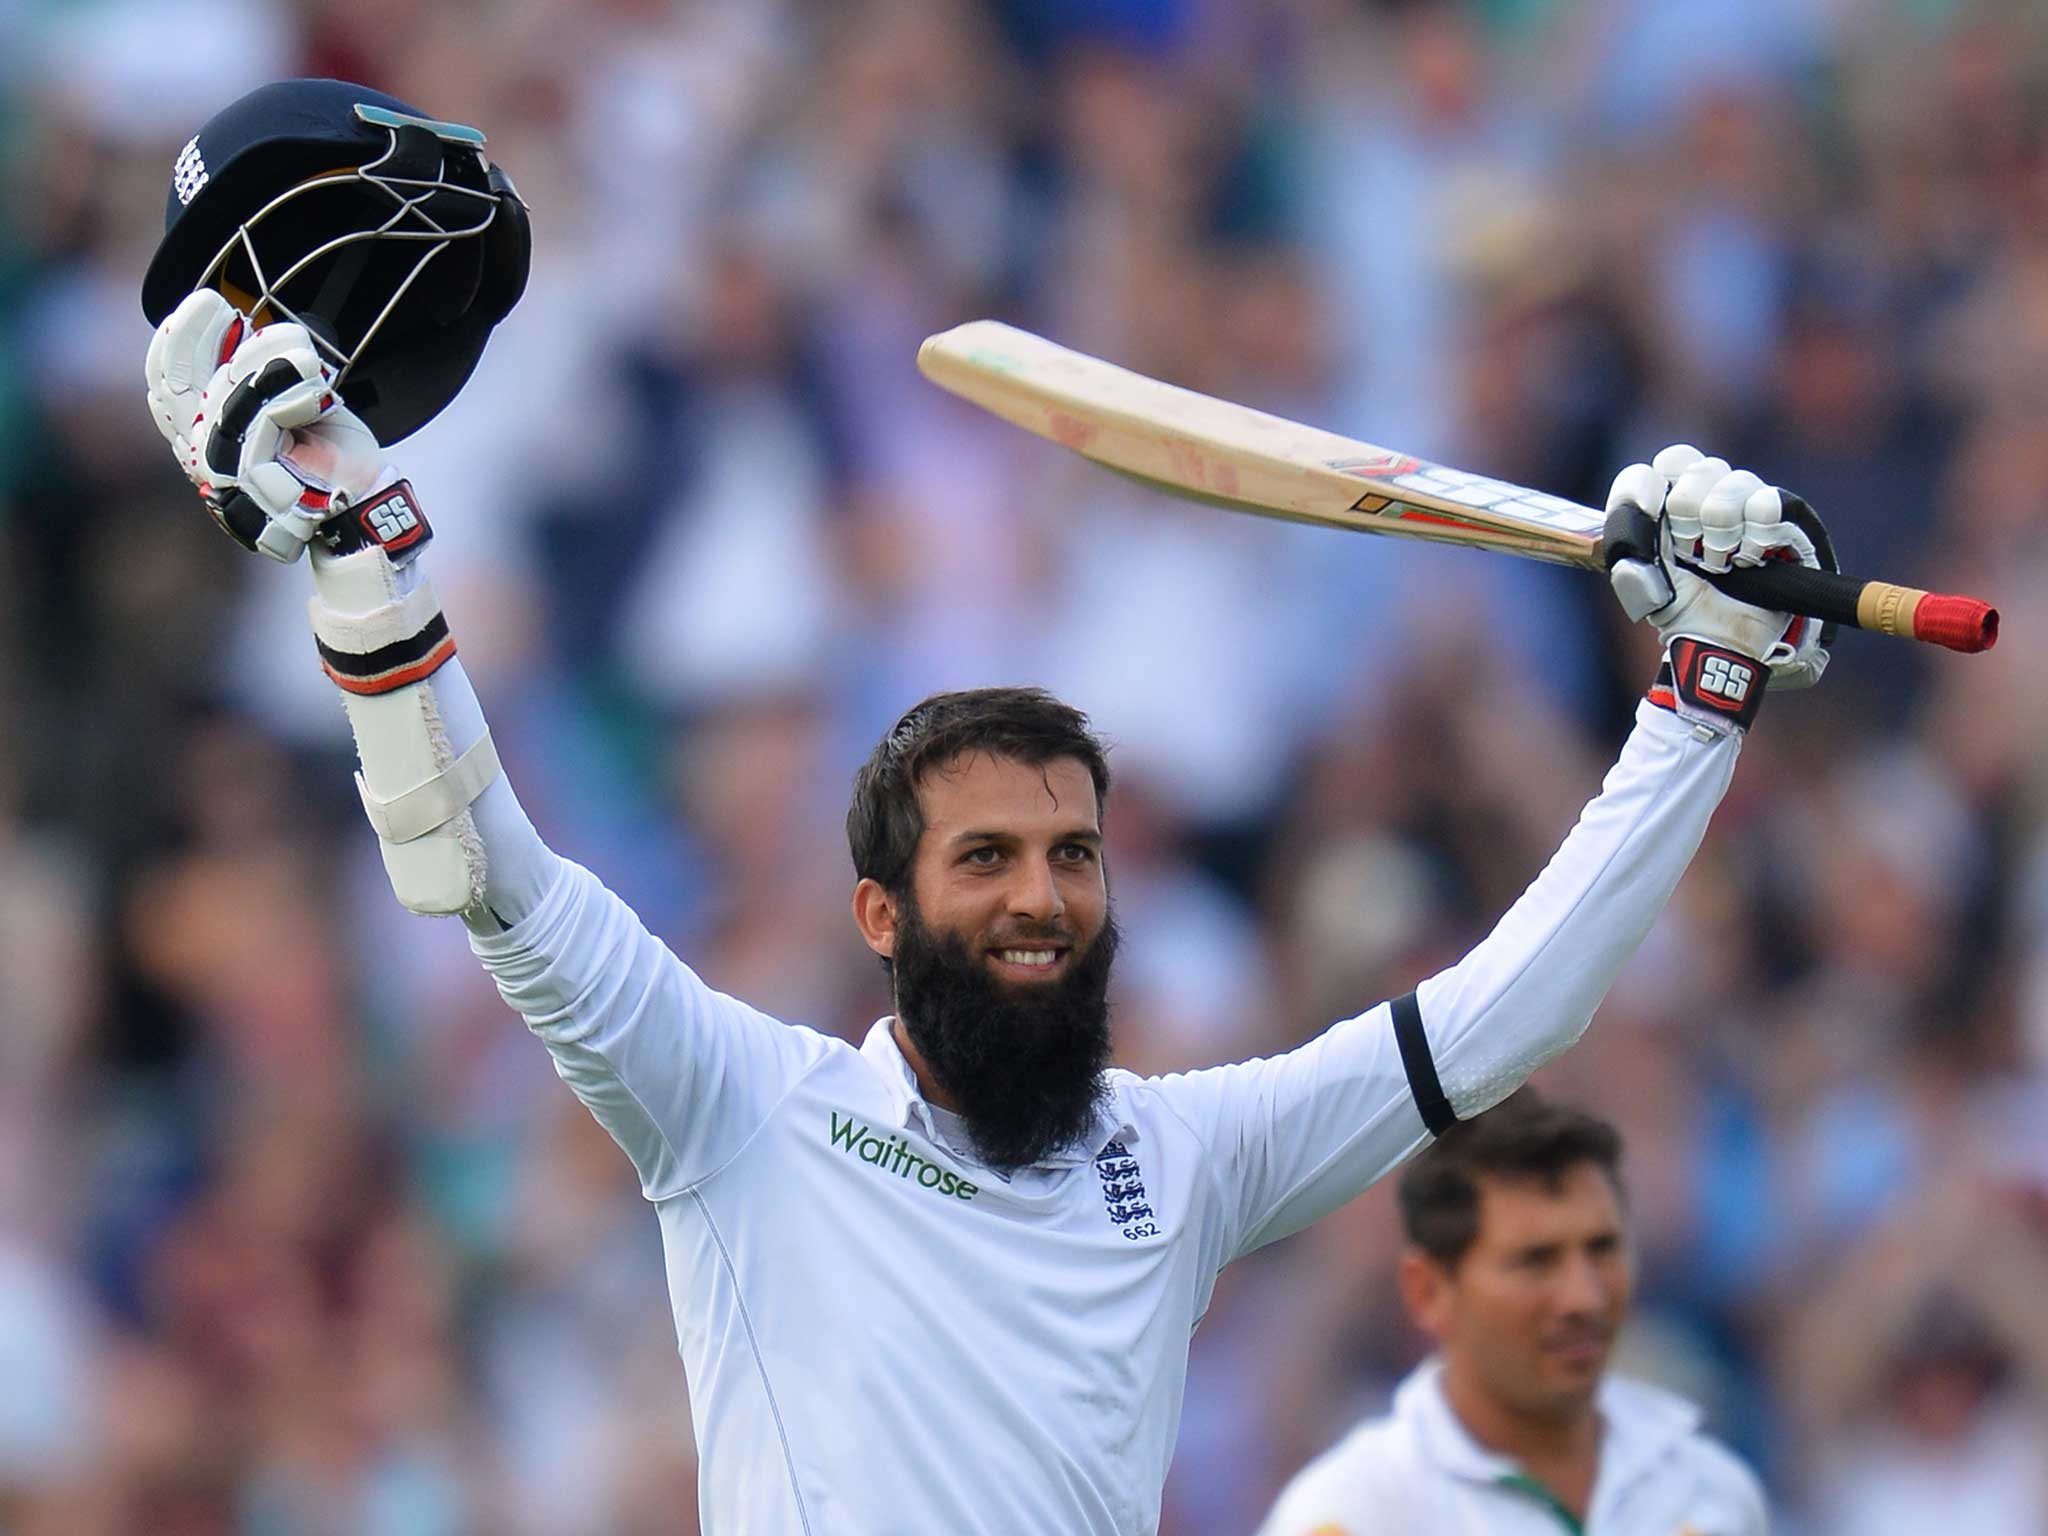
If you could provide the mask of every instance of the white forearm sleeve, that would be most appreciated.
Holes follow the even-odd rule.
[[[1421,983],[1416,995],[1426,1036],[1445,1095],[1458,1118],[1467,1118],[1495,1104],[1580,1037],[1609,987],[1663,909],[1689,864],[1732,777],[1742,737],[1696,729],[1669,711],[1643,702],[1622,755],[1558,852],[1483,941],[1454,966]]]
[[[1404,999],[1381,1003],[1283,1055],[1154,1080],[1152,1085],[1209,1142],[1225,1200],[1213,1247],[1217,1264],[1299,1229],[1357,1195],[1428,1139],[1428,1127],[1489,1108],[1580,1037],[1604,994],[1675,888],[1732,776],[1742,738],[1693,728],[1668,711],[1645,703],[1620,758],[1553,859],[1487,936],[1457,964],[1423,982],[1416,994],[1418,1025],[1403,1044]]]
[[[560,862],[541,842],[501,773],[483,713],[444,628],[420,638],[423,626],[438,619],[438,608],[418,561],[396,566],[380,548],[340,556],[314,552],[311,615],[327,671],[342,691],[359,757],[358,787],[395,892],[408,909],[429,914],[461,913],[472,929],[496,931],[538,905]]]

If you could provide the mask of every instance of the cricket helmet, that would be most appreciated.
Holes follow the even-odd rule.
[[[163,237],[144,278],[141,307],[155,325],[195,289],[213,285],[252,316],[301,322],[337,369],[335,388],[386,445],[414,432],[454,398],[475,368],[492,328],[515,305],[527,282],[531,243],[527,210],[507,175],[485,157],[481,131],[429,118],[387,94],[339,80],[296,79],[263,85],[215,114],[183,148],[173,166]]]

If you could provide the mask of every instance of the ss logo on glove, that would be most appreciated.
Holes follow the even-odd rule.
[[[431,537],[431,529],[408,481],[401,480],[351,508],[346,515],[327,525],[326,532],[336,553],[349,553],[372,544],[380,546],[393,558],[418,547]]]
[[[401,488],[394,487],[391,492],[366,504],[362,510],[363,517],[378,541],[389,547],[420,526],[421,518]]]
[[[1753,682],[1754,674],[1752,670],[1725,656],[1711,655],[1704,660],[1699,686],[1701,692],[1719,697],[1738,705],[1746,699]]]

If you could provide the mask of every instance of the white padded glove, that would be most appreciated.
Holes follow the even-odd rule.
[[[152,415],[219,525],[244,547],[285,563],[293,563],[325,525],[390,482],[381,445],[332,390],[332,372],[304,327],[287,321],[254,327],[220,293],[203,288],[189,295],[159,326],[146,355],[145,378]]]
[[[1692,638],[1761,661],[1769,670],[1769,686],[1779,689],[1806,687],[1818,681],[1829,660],[1818,621],[1742,603],[1723,594],[1696,572],[1718,572],[1787,557],[1819,569],[1823,563],[1809,532],[1787,517],[1786,496],[1751,473],[1682,443],[1663,449],[1650,464],[1632,464],[1615,478],[1607,500],[1608,512],[1626,503],[1657,519],[1661,559],[1647,576],[1640,562],[1617,566],[1611,576],[1625,609],[1655,626],[1668,651],[1675,639]],[[1667,592],[1644,585],[1660,572]],[[1802,503],[1800,516],[1814,516]]]
[[[432,535],[410,486],[388,467],[376,438],[334,395],[331,372],[304,326],[287,322],[255,328],[219,294],[203,289],[188,296],[155,332],[144,364],[150,407],[160,429],[219,524],[244,547],[290,564],[317,540],[309,614],[321,667],[341,692],[362,763],[357,785],[397,895],[413,911],[484,914],[487,862],[471,806],[501,775],[495,747],[455,658],[456,646],[432,588],[414,559]],[[514,801],[501,819],[518,847],[521,817]],[[526,888],[515,874],[504,888],[522,896]]]

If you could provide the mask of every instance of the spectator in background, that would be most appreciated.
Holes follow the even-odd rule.
[[[263,78],[345,74],[482,124],[538,216],[533,286],[456,407],[405,446],[437,521],[437,580],[535,819],[728,987],[760,987],[763,923],[828,934],[842,898],[791,883],[785,853],[843,814],[845,778],[900,699],[973,677],[1058,681],[1125,730],[1127,967],[1130,1064],[1150,1069],[1287,1048],[1347,996],[1396,994],[1456,950],[1548,847],[1544,806],[1581,782],[1636,673],[1596,585],[1545,567],[1211,517],[1133,494],[924,384],[911,361],[922,334],[985,312],[1214,393],[1589,500],[1600,468],[1664,437],[1741,441],[1767,478],[1808,489],[1862,566],[2005,601],[2008,642],[1967,662],[1846,636],[1819,707],[1774,717],[1665,920],[1607,1005],[1600,1072],[1547,1079],[1626,1130],[1641,1323],[1678,1328],[1774,1492],[1834,1536],[1847,1448],[1879,1480],[1928,1465],[1874,1382],[1822,1432],[1780,1434],[1814,1275],[1848,1275],[1844,1245],[1932,1217],[1959,1126],[2048,1171],[2048,653],[2024,629],[2048,573],[2048,7],[1665,0],[560,0],[408,9],[394,0],[0,0],[0,1028],[0,1388],[48,1408],[0,1428],[0,1527],[10,1536],[229,1531],[256,1499],[282,1510],[302,1414],[257,1437],[149,1285],[189,1278],[197,1231],[279,1157],[345,1123],[381,1151],[332,1169],[348,1222],[322,1253],[411,1218],[453,1246],[462,1291],[454,1339],[423,1353],[465,1403],[446,1427],[374,1412],[349,1474],[361,1490],[440,1489],[478,1531],[674,1536],[693,1503],[670,1347],[626,1345],[661,1309],[629,1174],[564,1152],[557,1089],[454,932],[418,933],[347,808],[323,826],[346,724],[306,652],[298,584],[258,581],[161,477],[156,436],[134,408],[135,283],[161,220],[161,179],[195,120]],[[1390,1188],[1228,1273],[1198,1337],[1162,1536],[1242,1536],[1280,1484],[1407,1369]],[[866,951],[825,938],[773,981],[793,1012],[860,1019],[886,1007]],[[1531,693],[1520,651],[1469,639],[1477,591],[1524,592],[1527,633],[1573,658]],[[323,1310],[307,1355],[366,1362],[408,1337],[353,1305]],[[1141,587],[1148,621],[1051,651],[1086,585]],[[1244,674],[1271,750],[1250,766],[1192,731]],[[193,791],[285,807],[261,838],[231,845],[191,817]],[[333,972],[314,1008],[282,1009],[256,930]],[[293,1242],[247,1239],[267,1314],[298,1293]],[[605,430],[632,391],[671,449],[630,464]],[[808,574],[802,604],[746,606],[764,548]],[[622,523],[671,556],[677,587],[621,581]],[[2038,1399],[2001,1344],[2002,1374],[1966,1428]],[[1920,1040],[1915,1019],[1982,1035],[1959,1085],[1955,1039]],[[1711,190],[1644,240],[1634,211]],[[258,1100],[284,1127],[269,1141],[225,1121]],[[599,581],[541,580],[568,545]],[[1759,368],[1680,368],[1687,345]],[[431,1265],[411,1265],[410,1306],[429,1316]],[[754,826],[772,798],[802,824]]]
[[[1289,1484],[1262,1536],[1365,1536],[1377,1532],[1544,1532],[1558,1525],[1590,1533],[1705,1529],[1719,1536],[1759,1536],[1767,1527],[1762,1492],[1753,1475],[1726,1450],[1698,1432],[1699,1410],[1668,1392],[1605,1374],[1607,1358],[1633,1298],[1633,1258],[1626,1233],[1618,1135],[1610,1125],[1523,1089],[1484,1113],[1448,1129],[1402,1173],[1398,1192],[1408,1247],[1400,1263],[1401,1294],[1410,1317],[1436,1344],[1439,1352],[1401,1383],[1390,1415],[1361,1426]]]
[[[2035,1536],[2048,1525],[2048,1325],[2048,1242],[2039,1201],[1970,1180],[1938,1181],[1918,1200],[1892,1217],[1813,1288],[1792,1322],[1787,1380],[1817,1481],[1813,1503],[1815,1536],[1905,1536],[1940,1530],[1966,1531],[1972,1536]]]

